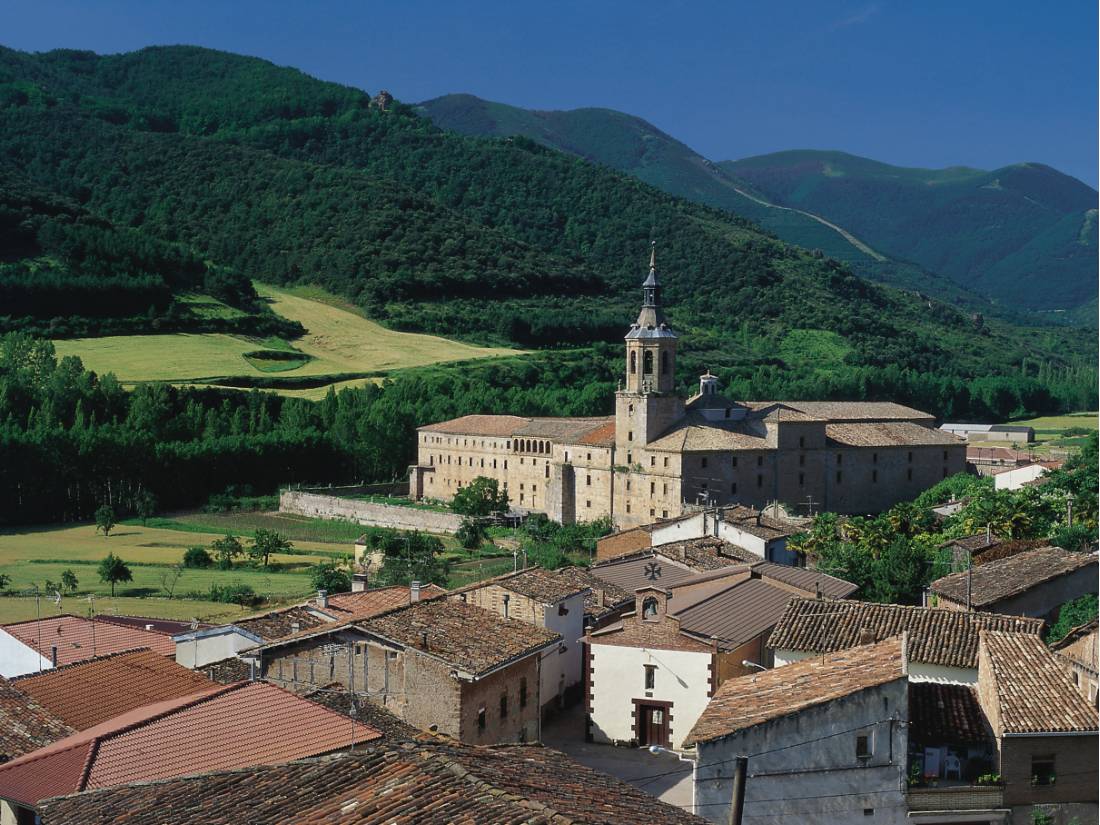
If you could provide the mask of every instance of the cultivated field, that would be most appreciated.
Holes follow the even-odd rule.
[[[309,332],[288,346],[285,342],[255,340],[224,334],[188,334],[144,335],[55,340],[58,356],[79,355],[85,366],[100,373],[113,372],[126,386],[145,381],[161,381],[179,384],[201,384],[234,377],[254,378],[332,376],[322,387],[280,389],[284,394],[313,398],[323,397],[330,385],[340,387],[361,385],[393,370],[461,360],[516,355],[516,350],[479,347],[434,336],[392,331],[364,317],[356,308],[317,288],[283,289],[257,284],[257,289],[279,315],[301,322]],[[310,358],[302,363],[262,361],[244,355],[257,350],[297,351]]]

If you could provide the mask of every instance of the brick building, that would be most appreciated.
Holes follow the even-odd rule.
[[[563,524],[609,517],[619,528],[680,516],[691,505],[746,504],[760,509],[769,503],[845,513],[875,513],[914,496],[947,476],[965,470],[966,442],[934,427],[933,416],[898,404],[878,402],[734,402],[718,394],[718,379],[708,373],[699,378],[699,392],[685,401],[675,393],[678,337],[664,315],[653,255],[643,287],[643,307],[625,338],[624,374],[615,398],[615,415],[602,418],[536,418],[508,415],[471,415],[418,428],[418,462],[410,468],[410,496],[447,501],[479,475],[499,480],[517,511],[540,512]]]

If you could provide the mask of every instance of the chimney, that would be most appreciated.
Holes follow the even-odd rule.
[[[594,594],[596,599],[597,606],[601,607],[601,608],[606,606],[606,594],[605,590],[601,589],[597,589]]]
[[[866,645],[875,643],[877,640],[875,631],[871,628],[867,627],[861,627],[859,635],[859,645]]]
[[[51,645],[51,666],[55,668],[57,667],[58,657],[58,649],[56,645]]]
[[[298,633],[301,628],[300,623],[296,621],[292,622],[290,626],[292,633]]]
[[[820,600],[822,597],[821,583],[819,579],[815,581],[815,599]]]
[[[509,619],[510,607],[510,594],[503,594],[503,615],[505,619]]]
[[[155,627],[153,624],[146,624],[143,628],[147,631],[154,631]]]
[[[410,582],[410,603],[418,602],[420,598],[420,590],[421,584],[417,579]]]
[[[317,600],[320,607],[324,608],[328,608],[328,595],[327,590],[323,589],[319,589],[317,592]]]
[[[687,562],[687,551],[686,542],[682,542],[678,548],[678,555],[681,561]]]
[[[986,533],[986,546],[988,547],[991,543],[991,524],[987,524]]]
[[[421,648],[426,651],[428,650],[428,635],[427,631],[421,631],[420,636]]]

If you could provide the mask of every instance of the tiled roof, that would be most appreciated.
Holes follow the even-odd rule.
[[[1048,546],[1048,541],[1043,539],[1010,539],[997,542],[985,549],[975,550],[973,557],[973,566],[977,567],[990,562],[1016,555],[1023,552],[1041,547]]]
[[[40,705],[31,697],[14,687],[10,681],[0,676],[0,763],[16,758],[67,736],[73,732],[71,728]]]
[[[1067,673],[1037,636],[985,631],[981,635],[982,653],[981,660],[983,669],[988,663],[999,711],[992,717],[999,722],[998,734],[1029,734],[1051,732],[1094,731],[1098,729],[1097,711],[1072,683]]]
[[[252,675],[252,669],[251,664],[233,655],[225,659],[206,664],[197,669],[214,682],[221,684],[229,684],[250,679]]]
[[[789,536],[804,532],[805,528],[797,524],[768,516],[750,507],[738,505],[721,510],[723,520],[750,534],[767,540]]]
[[[986,550],[995,547],[1001,543],[1001,539],[995,535],[988,536],[985,532],[961,537],[949,540],[938,545],[942,548],[951,547],[956,547],[962,550],[976,552],[982,550]]]
[[[857,585],[842,579],[828,575],[812,569],[779,564],[759,560],[752,565],[755,573],[766,579],[776,580],[800,589],[806,593],[818,593],[827,598],[843,598],[851,596],[858,589]]]
[[[485,436],[504,437],[510,436],[529,420],[523,417],[507,415],[468,415],[457,418],[432,424],[417,428],[422,432],[432,432],[446,434],[473,435]]]
[[[625,603],[633,602],[634,594],[622,588],[598,578],[587,569],[573,566],[555,570],[555,575],[569,582],[580,590],[586,588],[590,591],[585,597],[585,615],[591,618],[600,618]]]
[[[330,622],[303,606],[297,605],[274,610],[232,622],[233,626],[246,630],[267,641],[280,639],[302,631],[325,625]]]
[[[575,443],[579,445],[598,446],[610,446],[614,444],[616,431],[614,418],[611,418],[605,423],[591,430],[577,439]]]
[[[702,572],[747,563],[751,563],[760,560],[760,556],[715,536],[704,536],[700,538],[687,539],[663,543],[652,548],[652,552],[662,557],[683,563],[695,571]]]
[[[871,447],[960,445],[964,442],[959,438],[949,433],[908,421],[897,421],[893,422],[878,422],[827,424],[826,429],[827,442],[838,446]]]
[[[98,621],[103,621],[152,631],[171,636],[189,632],[196,629],[211,627],[209,623],[170,620],[155,618],[135,616],[101,614],[96,617]]]
[[[334,594],[328,595],[328,607],[319,609],[330,613],[342,620],[367,618],[410,603],[410,590],[408,586],[397,585],[388,587],[375,588],[357,592]],[[423,600],[441,597],[448,592],[437,585],[429,583],[420,587],[419,598]]]
[[[762,450],[775,449],[767,444],[764,422],[752,419],[708,421],[701,412],[688,412],[676,425],[647,446],[650,450],[680,452],[724,450]]]
[[[970,685],[945,684],[933,682],[910,682],[909,687],[909,738],[911,743],[936,747],[948,744],[977,744],[992,741],[992,735],[981,708],[976,689]]]
[[[400,741],[414,739],[424,736],[424,732],[402,720],[391,712],[360,695],[353,694],[339,683],[334,683],[305,694],[305,698],[324,706],[377,730],[389,741]]]
[[[48,661],[51,657],[52,647],[57,646],[57,665],[65,665],[103,655],[141,648],[149,648],[165,656],[175,656],[175,645],[171,638],[164,634],[98,620],[91,620],[69,615],[4,625],[2,629],[36,651]]]
[[[817,418],[833,421],[879,421],[902,420],[929,420],[933,416],[919,410],[891,402],[854,401],[794,401],[772,402],[746,402],[752,407],[758,409],[778,404],[795,409]]]
[[[281,765],[207,774],[164,782],[136,785],[53,800],[44,805],[45,825],[158,825],[296,825],[343,822],[376,825],[631,825],[642,821],[654,825],[706,825],[704,821],[615,778],[580,765],[559,752],[538,746],[483,748],[440,742],[419,742],[414,745],[372,745],[360,751]]]
[[[906,678],[906,668],[903,637],[896,637],[879,643],[832,654],[819,659],[815,657],[754,674],[730,679],[724,681],[684,741],[685,746],[716,739],[844,697],[863,690]]]
[[[614,418],[605,417],[568,418],[544,417],[529,419],[527,424],[517,430],[516,435],[551,439],[560,443],[576,443],[597,431],[605,428],[610,422],[613,427]]]
[[[483,588],[487,586],[495,585],[527,597],[542,604],[554,604],[580,594],[587,586],[580,586],[571,579],[559,576],[552,572],[539,567],[530,567],[523,570],[508,573],[484,580],[450,591],[450,596]]]
[[[271,764],[348,748],[353,738],[358,744],[379,738],[380,734],[335,712],[262,681],[215,687],[186,697],[148,705],[61,740],[0,767],[0,796],[31,807],[44,798],[92,789],[186,775],[201,770],[223,770],[260,764]]]
[[[968,581],[970,579],[971,605],[976,608],[986,607],[1025,592],[1050,580],[1071,574],[1084,567],[1097,567],[1096,555],[1067,551],[1057,547],[1048,546],[1027,551],[1005,558],[987,562],[974,568],[970,573],[964,572],[950,574],[931,583],[929,590],[937,595],[959,603],[966,603]]]
[[[361,628],[386,639],[438,658],[469,674],[479,675],[515,660],[523,658],[560,641],[561,635],[518,619],[505,619],[494,612],[457,600],[437,599],[417,603],[356,623]]]
[[[790,602],[783,617],[776,626],[768,642],[771,649],[823,653],[847,649],[859,645],[865,636],[872,640],[888,638],[904,632],[908,634],[908,658],[912,662],[977,669],[978,631],[985,629],[1033,635],[1037,637],[1043,626],[1043,620],[989,613],[972,613],[942,609],[861,602],[846,600],[821,600],[797,598]]]
[[[190,695],[211,686],[210,680],[153,651],[146,649],[101,657],[18,678],[15,683],[20,690],[32,696],[45,708],[76,730],[84,730],[136,708],[164,700]]]

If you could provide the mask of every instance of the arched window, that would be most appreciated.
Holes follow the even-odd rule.
[[[643,374],[652,376],[654,368],[653,353],[650,351],[645,351],[643,358]]]
[[[669,365],[668,352],[664,350],[661,354],[660,365],[660,374],[663,375],[667,374],[669,370]]]
[[[632,375],[636,373],[637,363],[637,355],[636,351],[631,351],[629,355],[629,373]]]
[[[642,608],[642,619],[654,619],[657,617],[658,609],[658,600],[654,597],[648,597],[643,601]]]

